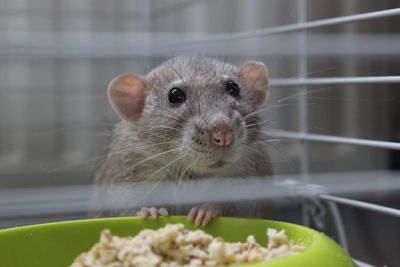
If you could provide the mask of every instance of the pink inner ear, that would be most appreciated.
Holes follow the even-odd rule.
[[[252,100],[255,105],[262,105],[268,97],[268,74],[266,66],[260,62],[248,62],[241,67],[240,72],[240,77],[244,85],[246,90],[248,90],[248,94]]]
[[[139,75],[133,74],[125,74],[115,78],[110,84],[108,90],[108,95],[112,106],[119,116],[123,119],[130,121],[137,121],[140,117],[144,107],[145,98],[146,94],[147,83],[145,79]]]

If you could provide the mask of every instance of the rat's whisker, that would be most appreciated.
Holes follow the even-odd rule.
[[[329,90],[333,88],[334,87],[322,87],[324,88],[320,88],[309,90],[308,90],[305,92],[301,92],[293,94],[283,98],[277,100],[277,102],[278,104],[289,100],[297,97],[304,96],[308,96],[308,95],[322,91]]]
[[[192,164],[191,165],[188,169],[193,169],[196,165],[199,159],[199,157],[196,157]],[[182,183],[186,180],[187,182],[190,178],[190,175],[186,176],[188,177],[183,177],[182,181],[180,182]]]
[[[269,106],[267,106],[263,108],[255,110],[255,111],[248,114],[241,118],[241,121],[245,121],[254,116],[258,114],[267,110],[268,110],[281,107],[287,106],[291,106],[295,105],[292,103],[288,103],[290,104],[280,104]]]
[[[183,128],[172,127],[168,126],[157,126],[153,128],[161,128],[173,130],[180,132],[184,131],[183,130]]]
[[[170,61],[167,61],[167,63],[171,68],[180,78],[184,83],[187,87],[188,85],[184,79],[183,79],[182,75],[178,72],[176,68],[174,68]],[[189,105],[188,105],[186,101],[184,102],[186,106],[187,106],[189,110],[192,115],[193,117],[194,115],[194,114],[192,110]]]
[[[192,116],[194,116],[194,112],[192,110],[190,106],[187,102],[186,100],[184,103],[188,108]]]
[[[161,156],[178,150],[178,148],[174,148],[172,149],[158,153],[158,154],[151,156],[139,161],[134,164],[130,165],[133,166],[137,166],[152,159],[154,159]]]
[[[194,164],[197,160],[197,158],[192,155],[189,156],[192,156],[193,159],[182,172],[179,178],[178,179],[177,185],[179,186],[182,181],[183,178],[186,173],[190,168],[194,166],[193,162]]]
[[[284,154],[274,143],[275,142],[267,142],[263,143],[265,144],[269,147],[273,148],[277,153],[277,154],[283,162],[285,162],[289,164],[292,169],[295,169],[295,163],[286,156]]]
[[[278,139],[268,139],[260,141],[253,142],[255,143],[253,144],[258,144],[270,142],[277,142],[290,141],[294,141],[290,139],[284,139],[280,138]]]
[[[57,168],[46,171],[46,173],[51,173],[70,168],[86,164],[105,158],[110,155],[113,155],[125,152],[131,150],[135,149],[139,149],[160,145],[174,143],[172,140],[168,142],[155,143],[153,144],[141,145],[139,146],[135,144],[133,145],[125,146],[124,148],[117,150],[113,150],[112,152],[108,152],[107,154],[102,155],[86,159],[82,161],[76,162]]]
[[[252,151],[257,153],[258,154],[262,153],[262,151],[260,151],[253,147],[245,143],[241,143],[241,145],[245,148],[249,150],[253,150]]]
[[[178,150],[178,148],[172,148],[174,149],[167,150],[152,156],[150,156],[133,164],[130,165],[123,169],[115,175],[110,178],[111,181],[113,181],[118,178],[130,171],[131,171],[136,167],[148,161],[156,158],[161,156]],[[125,177],[124,181],[125,180],[131,180],[132,177]],[[143,179],[140,177],[135,177],[138,179]]]
[[[171,68],[180,78],[184,83],[186,85],[188,85],[185,80],[184,80],[182,76],[176,69],[177,68],[174,68],[170,61],[166,61],[166,62]],[[172,60],[174,60],[173,58]]]
[[[335,70],[338,68],[332,67],[326,67],[328,68],[324,68],[316,70],[312,70],[310,71],[305,73],[304,75],[309,77],[313,74],[321,73],[327,71]],[[281,79],[284,81],[288,81],[301,78],[298,76],[300,75],[294,75],[289,77],[283,78]]]
[[[144,179],[141,183],[145,184],[149,182],[153,176],[154,177],[157,173],[163,172],[162,171],[184,157],[189,156],[185,154],[173,160],[166,164],[162,167],[154,172],[149,176]],[[142,200],[155,190],[155,189],[160,183],[160,182],[164,180],[163,176],[161,176],[161,179],[157,179],[153,186],[148,190],[141,196],[136,198],[137,200],[134,205],[135,206],[136,206],[138,202]]]
[[[162,172],[165,169],[170,166],[174,163],[178,161],[187,156],[189,155],[185,154],[181,156],[173,160],[172,160],[168,163],[164,165],[160,168],[151,174],[150,176],[146,177],[146,178],[144,182],[147,182],[148,181],[158,173]]]
[[[253,126],[263,124],[273,122],[269,120],[265,120],[260,122],[259,122],[246,125],[245,127],[246,129],[250,129],[255,128],[250,126]]]
[[[253,147],[246,144],[242,144],[245,149],[255,152],[258,154],[263,155],[262,151],[260,151]],[[272,163],[288,162],[288,160],[283,157],[282,156],[281,160],[277,161],[278,160],[272,160],[268,158],[265,162]]]
[[[279,104],[269,105],[260,109],[255,110],[255,111],[248,114],[241,119],[241,121],[244,121],[251,117],[255,114],[257,114],[261,112],[273,109],[284,107],[291,107],[296,105],[296,103],[288,103],[286,104]],[[308,100],[307,106],[315,106],[319,104],[316,102],[309,102]]]

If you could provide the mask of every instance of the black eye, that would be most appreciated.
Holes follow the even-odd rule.
[[[168,101],[171,103],[180,103],[185,101],[186,99],[186,94],[180,89],[175,87],[171,89],[170,90],[168,94]]]
[[[225,89],[227,92],[229,94],[234,97],[238,97],[240,92],[239,86],[234,82],[230,80],[228,80],[225,84]]]

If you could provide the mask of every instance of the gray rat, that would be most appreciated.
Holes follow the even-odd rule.
[[[238,67],[212,58],[191,56],[179,56],[166,61],[143,76],[136,74],[124,74],[113,79],[108,88],[109,101],[121,120],[115,127],[107,158],[96,172],[95,182],[99,184],[111,184],[119,182],[127,182],[194,179],[206,177],[226,177],[269,176],[272,172],[268,155],[264,146],[265,138],[260,131],[260,108],[265,102],[268,96],[268,70],[262,62],[247,62]],[[205,225],[220,212],[216,207],[208,204],[206,198],[204,205],[193,207],[188,214],[188,219],[195,221],[196,225]],[[164,208],[158,209],[154,208],[142,208],[138,214],[143,217],[168,216],[168,211]]]

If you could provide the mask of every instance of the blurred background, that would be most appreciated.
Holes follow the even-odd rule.
[[[399,149],[400,131],[400,16],[398,0],[342,0],[338,1],[320,0],[168,0],[161,1],[111,0],[0,0],[0,205],[2,209],[0,228],[83,217],[82,214],[52,214],[52,208],[42,215],[12,214],[13,207],[26,205],[15,192],[21,188],[87,185],[92,183],[93,173],[100,158],[105,155],[113,124],[118,120],[107,102],[106,88],[113,77],[126,72],[146,73],[166,58],[180,54],[194,54],[216,57],[237,64],[247,60],[264,61],[269,68],[271,83],[271,95],[265,115],[265,130],[277,139],[270,146],[277,181],[289,176],[300,181],[324,181],[328,184],[339,185],[348,189],[344,195],[395,208],[400,208],[400,153]],[[340,205],[352,256],[376,266],[396,266],[400,260],[398,253],[400,230],[399,218]],[[301,28],[308,21],[316,21],[387,10],[378,16],[353,21]],[[286,220],[302,224],[298,209],[284,206],[281,217]],[[287,29],[281,25],[298,25]]]

